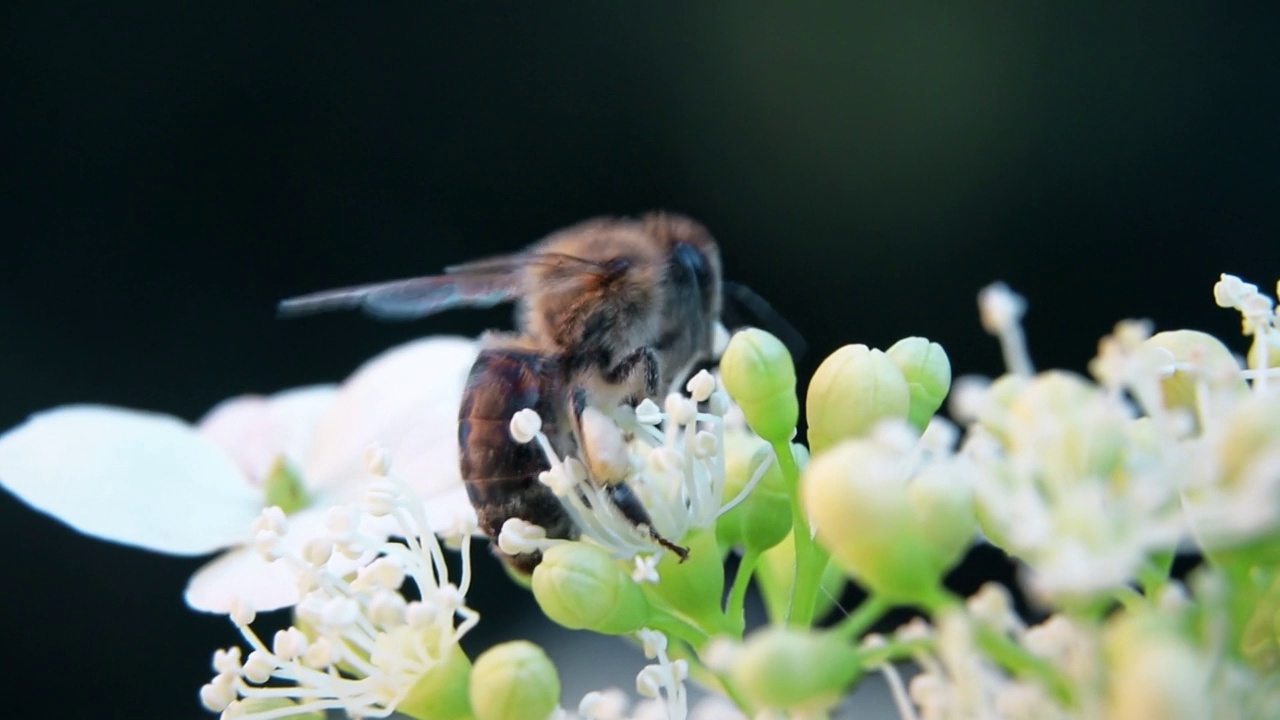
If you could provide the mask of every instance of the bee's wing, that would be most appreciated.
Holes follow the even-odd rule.
[[[570,274],[602,275],[610,271],[607,264],[565,253],[536,251],[484,258],[445,268],[445,273],[451,276],[505,274],[519,274],[525,267],[536,266],[563,270]]]
[[[517,299],[522,291],[522,279],[518,273],[491,272],[421,277],[328,290],[283,300],[277,308],[281,316],[292,317],[340,309],[359,309],[376,317],[393,320],[413,319],[460,307],[486,308]]]

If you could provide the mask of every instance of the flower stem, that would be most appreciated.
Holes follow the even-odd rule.
[[[1076,707],[1076,700],[1074,690],[1071,685],[1055,666],[1044,659],[1034,655],[1004,634],[986,626],[978,625],[976,629],[976,637],[978,644],[986,654],[1018,676],[1032,676],[1043,682],[1053,696],[1068,707]]]
[[[649,626],[680,639],[695,649],[704,647],[710,636],[707,632],[691,623],[659,607],[653,607],[648,622]]]
[[[799,469],[795,461],[789,442],[777,442],[772,444],[790,496],[793,518],[793,532],[796,561],[796,567],[787,619],[788,624],[797,627],[808,627],[812,624],[817,598],[817,594],[825,559],[810,534],[810,526],[799,497]]]
[[[741,638],[745,630],[745,597],[750,580],[753,575],[760,556],[760,551],[755,549],[745,551],[739,564],[727,599],[725,613],[729,625],[736,637]]]
[[[835,632],[841,637],[849,641],[855,640],[891,607],[890,603],[873,594],[868,596],[853,613],[846,616],[835,628]]]

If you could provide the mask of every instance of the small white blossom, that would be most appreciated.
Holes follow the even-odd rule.
[[[251,650],[242,665],[238,648],[217,651],[214,656],[215,678],[200,691],[203,705],[227,718],[266,720],[299,714],[337,710],[351,717],[383,717],[390,714],[424,676],[454,658],[458,642],[480,619],[464,602],[471,578],[469,536],[462,540],[462,574],[457,585],[452,583],[442,548],[436,540],[422,502],[410,488],[389,475],[385,478],[399,490],[390,516],[396,521],[403,544],[372,535],[358,539],[373,549],[352,580],[325,568],[317,574],[316,587],[304,596],[296,608],[299,625],[276,632],[269,646],[252,628],[253,614],[244,603],[236,601],[232,618]],[[248,701],[285,698],[295,703],[283,708],[257,709]],[[401,583],[408,578],[420,599],[408,602],[400,592]],[[282,561],[297,566],[305,565],[303,558],[286,555]]]
[[[29,504],[88,535],[164,553],[198,555],[227,550],[194,574],[185,596],[192,608],[226,613],[234,596],[246,598],[263,611],[297,602],[296,572],[272,560],[282,553],[302,556],[308,541],[323,535],[326,508],[359,500],[366,477],[361,454],[375,440],[396,453],[400,471],[431,504],[441,527],[468,505],[457,468],[456,409],[477,345],[455,337],[414,341],[383,353],[357,370],[342,386],[321,385],[286,391],[267,397],[248,395],[221,402],[195,426],[166,415],[94,405],[66,406],[39,413],[0,438],[0,484]],[[287,533],[271,528],[249,529],[275,487],[285,489],[292,504]],[[375,534],[380,524],[366,517],[364,531]],[[307,554],[313,561],[321,555],[315,548]]]
[[[540,478],[557,496],[586,538],[610,551],[615,557],[636,562],[636,581],[656,581],[656,564],[665,548],[655,535],[675,544],[693,529],[710,528],[718,517],[747,495],[769,467],[766,462],[738,497],[724,498],[726,462],[723,452],[726,418],[714,412],[699,412],[696,403],[689,397],[673,394],[665,400],[665,413],[647,398],[630,411],[619,411],[609,416],[589,407],[583,417],[585,465],[574,458],[560,459],[541,430],[533,434],[531,441],[537,442],[551,466]],[[607,486],[624,481],[638,497],[652,520],[652,528],[637,527],[621,513],[608,495]],[[504,540],[513,548],[539,549],[559,541],[530,536],[523,526],[510,528],[514,535]],[[688,383],[699,396],[713,401],[720,393],[712,388],[712,375],[703,372]],[[505,526],[499,541],[509,533]],[[726,401],[722,410],[734,407]]]

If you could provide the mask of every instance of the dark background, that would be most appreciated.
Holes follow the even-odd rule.
[[[924,335],[945,344],[957,373],[1000,371],[999,348],[978,326],[974,296],[984,284],[1002,278],[1030,299],[1027,333],[1037,365],[1080,370],[1116,320],[1132,315],[1236,337],[1238,318],[1213,306],[1211,287],[1219,272],[1238,273],[1270,290],[1279,273],[1277,193],[1277,64],[1273,12],[1239,4],[985,3],[878,3],[817,11],[710,2],[626,4],[474,3],[445,8],[424,3],[315,8],[301,4],[151,3],[125,8],[32,3],[6,6],[0,38],[4,248],[0,269],[0,428],[18,424],[31,411],[67,402],[91,401],[167,411],[193,420],[227,395],[340,379],[373,353],[419,334],[470,333],[509,321],[507,311],[457,313],[414,324],[384,325],[354,315],[281,322],[272,313],[279,297],[332,286],[433,272],[446,264],[512,249],[585,217],[665,208],[694,214],[718,236],[729,275],[763,292],[811,341],[799,373],[806,377],[826,353],[849,341],[885,347],[905,335]],[[0,539],[7,546],[0,642],[11,662],[0,683],[7,711],[86,717],[196,718],[210,651],[235,639],[227,621],[186,611],[180,591],[201,560],[160,557],[83,538],[6,496],[0,497]],[[522,617],[496,596],[472,598],[487,617],[475,639],[520,634]],[[965,588],[1002,569],[988,551],[971,560],[957,581]]]

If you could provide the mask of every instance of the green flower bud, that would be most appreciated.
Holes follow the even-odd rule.
[[[472,668],[471,662],[460,646],[453,644],[449,656],[419,679],[396,707],[397,713],[418,720],[465,720],[473,717],[468,690]]]
[[[1230,350],[1212,335],[1194,330],[1177,330],[1158,333],[1145,341],[1146,345],[1163,349],[1171,353],[1173,360],[1181,364],[1191,363],[1198,371],[1192,372],[1180,369],[1160,381],[1164,407],[1171,410],[1182,409],[1195,412],[1197,408],[1197,381],[1205,382],[1209,390],[1239,394],[1247,392],[1249,386],[1240,373],[1240,366]]]
[[[546,615],[554,621],[570,629],[585,629],[604,634],[621,634],[632,633],[644,627],[649,614],[649,607],[642,591],[628,574],[601,548],[584,543],[571,542],[556,545],[545,551],[542,560],[533,572],[532,587],[535,598]]]
[[[818,541],[844,570],[887,600],[909,604],[934,600],[943,574],[965,553],[977,527],[969,488],[958,461],[934,466],[914,478],[908,477],[903,454],[871,440],[847,440],[814,459],[801,478],[801,497],[806,511],[816,527]]]
[[[683,562],[672,553],[666,553],[656,568],[660,580],[656,584],[642,583],[643,590],[650,598],[657,599],[652,606],[672,609],[692,620],[700,627],[710,633],[720,630],[724,617],[721,607],[724,590],[724,567],[714,533],[709,530],[694,530],[680,540],[689,549],[689,558]]]
[[[726,482],[724,497],[727,502],[737,497],[765,462],[770,464],[749,495],[741,502],[718,518],[716,524],[716,536],[721,546],[727,548],[740,546],[747,550],[761,551],[777,544],[789,533],[792,525],[791,501],[779,463],[773,460],[771,447],[766,442],[743,433],[729,433],[725,435],[724,452],[726,459]],[[803,447],[792,444],[793,450]]]
[[[1213,696],[1206,691],[1205,680],[1212,675],[1212,662],[1198,652],[1168,619],[1149,616],[1132,616],[1126,613],[1109,627],[1104,641],[1109,693],[1106,716],[1110,720],[1146,720],[1150,718],[1188,720],[1214,717]]]
[[[527,641],[513,641],[491,647],[476,659],[471,675],[470,700],[476,720],[546,720],[559,705],[560,681],[554,664],[540,647]]]
[[[887,418],[907,418],[910,407],[910,388],[899,366],[883,352],[859,345],[845,345],[826,358],[812,377],[807,394],[808,437],[811,450],[816,457],[843,439],[865,436],[878,421]]]
[[[768,627],[752,633],[747,639],[734,661],[731,671],[735,686],[754,703],[764,707],[781,710],[799,709],[816,711],[828,708],[838,702],[846,690],[861,674],[858,654],[852,644],[830,633],[783,627]]]
[[[1246,474],[1257,461],[1266,459],[1280,444],[1280,404],[1272,397],[1251,394],[1235,407],[1226,423],[1219,451],[1223,484],[1234,485],[1246,481]]]
[[[941,345],[921,337],[911,337],[898,341],[885,352],[899,367],[909,384],[910,408],[908,412],[908,420],[917,430],[922,432],[931,418],[941,406],[950,388],[951,378],[951,369],[947,355]]]
[[[784,344],[777,337],[758,329],[748,329],[734,334],[720,360],[720,372],[725,388],[740,407],[749,425],[755,433],[771,443],[789,441],[794,433],[798,420],[798,400],[795,392],[796,380],[793,361]]]

